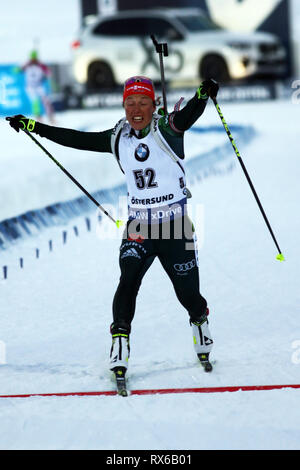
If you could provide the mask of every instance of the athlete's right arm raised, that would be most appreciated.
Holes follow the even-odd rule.
[[[30,131],[61,145],[81,150],[112,153],[111,146],[111,136],[113,129],[109,129],[101,132],[86,132],[70,129],[47,125],[27,118],[21,115],[6,118],[14,129],[18,131],[21,129]]]

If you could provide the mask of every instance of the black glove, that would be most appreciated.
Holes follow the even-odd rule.
[[[166,114],[164,107],[162,107],[158,109],[158,114],[162,116],[165,116]]]
[[[208,79],[203,81],[197,91],[198,97],[201,98],[205,98],[203,99],[210,97],[215,99],[218,93],[219,87],[218,83],[214,80],[212,79]]]
[[[19,129],[26,130],[31,132],[34,131],[36,121],[25,117],[25,116],[19,114],[12,117],[6,117],[6,120],[9,121],[11,127],[17,131],[19,133]]]

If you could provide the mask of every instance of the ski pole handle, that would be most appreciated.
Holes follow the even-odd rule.
[[[163,102],[165,114],[167,114],[167,104],[166,93],[165,78],[164,71],[163,56],[168,56],[168,47],[167,43],[158,43],[154,35],[150,35],[151,38],[155,47],[156,51],[159,55],[160,66],[161,82],[162,86]]]

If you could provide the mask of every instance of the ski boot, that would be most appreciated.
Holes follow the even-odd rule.
[[[193,335],[194,348],[196,352],[198,358],[206,373],[207,372],[212,372],[213,367],[209,359],[209,355],[213,346],[213,342],[211,334],[208,325],[208,321],[207,317],[209,313],[208,307],[206,313],[201,317],[198,320],[190,319],[190,323],[192,327]]]
[[[117,386],[117,391],[119,395],[124,396],[128,395],[126,387],[126,377],[125,377],[128,366],[128,361],[130,354],[129,335],[130,331],[130,327],[124,325],[120,325],[112,324],[111,327],[112,341],[112,345],[110,353],[110,369],[114,374]]]

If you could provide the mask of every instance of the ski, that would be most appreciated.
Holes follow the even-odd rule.
[[[117,367],[113,369],[113,371],[116,382],[118,396],[119,395],[123,397],[127,397],[128,395],[126,380],[125,373],[126,375],[126,368],[124,367]]]
[[[210,372],[213,370],[213,366],[211,362],[209,360],[209,353],[205,353],[207,354],[198,354],[198,357],[200,361],[200,363],[203,367],[205,372]]]

